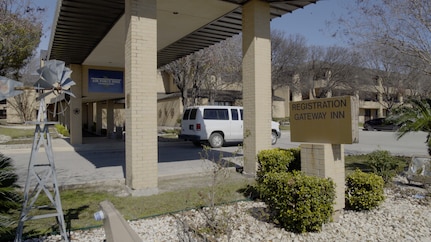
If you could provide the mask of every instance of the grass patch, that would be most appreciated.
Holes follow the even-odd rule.
[[[372,172],[372,169],[366,165],[367,155],[346,155],[345,158],[345,168],[346,176],[355,171],[357,168],[365,172]]]
[[[362,155],[346,155],[345,158],[345,170],[346,176],[350,174],[356,170],[357,168],[364,172],[373,172],[373,169],[367,165],[368,154],[364,154]],[[411,157],[403,156],[396,156],[405,163],[405,169],[409,168],[408,167],[409,162],[411,161]]]
[[[62,205],[67,229],[69,230],[88,229],[104,225],[103,222],[94,220],[93,214],[100,210],[99,203],[105,200],[109,200],[124,217],[127,220],[132,220],[172,213],[184,210],[203,207],[208,205],[202,197],[210,193],[210,187],[192,187],[166,192],[151,196],[141,197],[135,197],[131,196],[123,197],[117,197],[113,193],[100,191],[93,188],[85,188],[65,190],[60,192]],[[244,180],[230,180],[224,185],[217,188],[217,195],[216,204],[222,204],[242,200],[246,198],[240,191],[245,189],[249,185],[255,182],[252,180]],[[48,234],[55,233],[57,224],[55,218],[47,218],[25,222],[23,237],[35,237]],[[41,194],[37,200],[37,204],[42,205],[49,204],[45,194]],[[16,218],[18,219],[20,211],[16,211]],[[35,211],[39,215],[42,211]],[[47,212],[53,213],[53,210]]]
[[[12,128],[0,127],[0,134],[4,135],[9,136],[13,139],[32,138],[34,135],[34,129],[22,129]]]
[[[6,126],[2,126],[4,127],[0,127],[0,134],[5,135],[11,137],[11,140],[7,142],[3,143],[0,144],[4,145],[8,145],[27,144],[32,144],[33,142],[34,135],[35,129],[33,128],[9,128]],[[58,138],[58,136],[54,126],[50,126],[49,129],[49,133],[50,131],[51,138]]]

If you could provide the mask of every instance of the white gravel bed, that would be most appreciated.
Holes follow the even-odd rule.
[[[318,241],[408,241],[431,242],[431,207],[429,198],[416,197],[417,191],[401,192],[396,187],[397,191],[387,190],[385,202],[377,209],[366,212],[344,211],[337,222],[332,222],[324,225],[321,232],[315,233],[296,234],[286,231],[267,221],[268,216],[265,211],[266,205],[261,202],[239,202],[233,205],[220,207],[218,212],[224,213],[223,217],[232,229],[229,237],[225,236],[212,241]],[[199,241],[189,239],[180,220],[193,227],[199,226],[205,221],[203,214],[197,210],[191,210],[173,215],[167,215],[134,221],[129,221],[130,225],[139,235],[143,241]],[[103,227],[91,230],[71,232],[72,241],[104,241],[105,237]],[[42,239],[26,240],[29,241],[59,241],[59,236],[52,236]]]

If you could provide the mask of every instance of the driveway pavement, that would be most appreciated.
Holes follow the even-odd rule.
[[[56,168],[57,180],[60,186],[85,185],[103,183],[125,184],[125,142],[117,139],[109,139],[105,137],[84,137],[82,145],[71,146],[68,139],[57,138],[52,140],[54,155],[54,161]],[[239,164],[243,152],[236,146],[225,147],[211,150],[208,154],[204,154],[202,148],[196,147],[189,142],[180,141],[172,142],[166,142],[158,141],[158,169],[159,183],[164,180],[196,176],[201,176],[210,172],[214,161],[222,160],[228,160]],[[372,132],[360,131],[360,140],[359,144],[345,145],[345,154],[368,153],[377,149],[389,150],[392,154],[407,155],[427,155],[426,147],[424,143],[426,137],[425,133],[410,134],[400,140],[396,139],[393,132]],[[13,159],[19,176],[19,184],[23,186],[26,178],[31,150],[31,144],[27,145],[16,145],[10,146],[0,145],[0,152]],[[290,143],[290,132],[284,131],[281,138],[275,147],[287,148],[298,147],[299,143]],[[47,162],[46,153],[41,149],[38,153],[37,160]],[[236,164],[230,163],[233,169]]]
[[[86,137],[83,141],[84,144],[72,146],[67,139],[56,138],[52,140],[54,162],[59,186],[72,186],[101,183],[106,184],[125,184],[125,145],[124,141],[116,139],[110,139],[103,137]],[[210,151],[206,159],[202,158],[203,153],[202,148],[195,147],[188,142],[176,141],[178,142],[158,142],[158,151],[159,155],[158,170],[159,180],[174,179],[186,176],[199,176],[210,171],[214,161],[219,159],[222,156],[227,157],[232,155],[230,153],[221,151]],[[19,177],[18,184],[24,186],[27,175],[31,151],[31,144],[26,145],[0,145],[0,152],[13,159]],[[42,147],[37,154],[36,162],[44,163],[48,162],[47,155]]]

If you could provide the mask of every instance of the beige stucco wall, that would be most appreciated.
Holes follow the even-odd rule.
[[[178,97],[176,98],[167,99],[159,100],[157,103],[157,120],[158,126],[171,126],[169,127],[179,126],[179,122],[178,121],[181,117],[183,112],[183,108],[181,100],[182,99]]]
[[[285,108],[284,103],[285,105],[285,101],[273,101],[272,106],[272,117],[275,118],[284,118],[286,117]]]
[[[33,90],[25,90],[23,94],[21,94],[20,98],[26,98],[28,99],[24,102],[28,102],[28,107],[27,112],[31,113],[31,120],[27,120],[28,121],[34,121],[36,118],[39,102],[36,101],[37,95],[35,91]],[[12,97],[7,99],[7,104],[3,106],[7,109],[6,114],[7,115],[6,122],[8,123],[24,123],[26,120],[23,120],[17,111],[14,107],[15,105],[16,107],[16,102],[15,97]]]

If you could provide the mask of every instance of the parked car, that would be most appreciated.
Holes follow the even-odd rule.
[[[381,131],[387,130],[391,131],[395,131],[399,129],[399,126],[395,124],[389,120],[385,118],[378,118],[376,119],[372,119],[365,122],[363,126],[364,128],[364,130],[372,131],[376,130]]]
[[[222,147],[225,142],[243,142],[243,108],[238,106],[195,106],[193,107],[189,107],[185,109],[181,123],[181,132],[178,138],[188,141],[192,141],[195,145],[199,146],[203,143],[208,142],[212,148]],[[272,122],[271,127],[271,136],[273,146],[281,135],[279,127],[279,123],[275,122]]]

